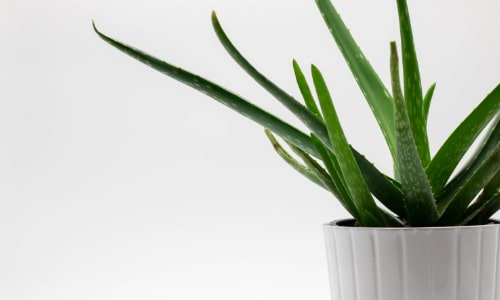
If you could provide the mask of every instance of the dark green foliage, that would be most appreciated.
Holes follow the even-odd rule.
[[[235,61],[258,83],[296,116],[311,132],[305,133],[217,84],[154,57],[146,53],[115,40],[94,29],[101,38],[113,46],[143,63],[205,94],[264,127],[275,150],[289,165],[310,180],[334,195],[361,226],[379,227],[406,226],[448,226],[485,224],[500,207],[500,85],[494,88],[449,137],[434,156],[430,155],[427,128],[427,119],[435,87],[435,83],[423,94],[418,63],[406,0],[397,0],[401,40],[403,77],[401,85],[396,42],[391,43],[391,95],[355,41],[330,0],[315,0],[324,20],[375,116],[392,155],[395,174],[394,179],[382,173],[361,154],[348,143],[338,118],[331,95],[318,68],[312,65],[311,72],[315,95],[298,63],[293,60],[293,70],[304,104],[294,98],[258,71],[239,51],[225,33],[215,13],[212,14],[212,24],[221,43]],[[466,153],[489,124],[490,129],[474,154],[465,164],[461,170],[456,170]],[[295,157],[287,152],[274,135],[278,136],[288,144]]]

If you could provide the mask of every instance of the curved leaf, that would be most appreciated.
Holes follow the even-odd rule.
[[[318,179],[314,172],[309,169],[293,158],[280,144],[270,130],[265,129],[265,133],[272,145],[278,155],[290,166],[305,177],[314,183],[327,190],[331,192],[331,188],[327,187],[322,181]]]
[[[338,190],[330,177],[328,173],[319,163],[306,153],[300,149],[290,144],[289,144],[291,149],[300,157],[309,169],[322,183],[325,187],[334,194],[336,198],[340,200],[342,199],[340,195]],[[350,209],[346,207],[353,216],[357,215],[355,211],[351,211]]]
[[[486,97],[467,117],[454,131],[448,138],[438,151],[427,168],[426,171],[433,190],[434,194],[439,194],[449,179],[452,173],[467,151],[482,131],[492,119],[500,111],[500,85],[497,85]]]
[[[491,151],[489,156],[477,170],[466,181],[455,194],[451,202],[447,207],[439,221],[439,225],[455,225],[460,221],[469,205],[482,189],[493,179],[500,169],[500,143],[497,143],[495,149]]]
[[[317,157],[318,155],[311,141],[309,136],[271,114],[265,111],[235,94],[199,76],[177,67],[130,46],[113,39],[108,36],[101,33],[93,23],[94,29],[98,36],[114,47],[135,59],[160,72],[193,88],[205,94],[249,119],[257,123],[273,132],[288,142],[294,145],[309,154]],[[326,146],[331,147],[331,144],[328,138]],[[361,156],[361,160],[366,159]]]
[[[477,170],[488,158],[500,140],[500,118],[498,118],[491,131],[485,138],[485,140],[465,166],[444,188],[442,193],[437,196],[438,211],[442,212],[449,205],[455,195],[464,185]]]
[[[468,207],[464,217],[463,218],[460,223],[460,225],[478,225],[485,224],[500,208],[500,172],[498,172],[488,184],[480,196],[478,200]]]
[[[500,208],[500,170],[485,187],[482,193],[476,203],[481,206],[478,210],[477,214],[472,221],[475,224],[483,224],[487,222],[491,216],[493,216]]]
[[[303,105],[275,84],[268,79],[249,63],[236,48],[226,35],[217,18],[217,17],[214,11],[212,14],[212,21],[213,27],[221,43],[234,60],[258,83],[271,94],[296,116],[301,121],[326,144],[328,144],[328,136],[326,128],[323,122]]]
[[[105,41],[119,50],[152,68],[185,84],[207,95],[235,111],[261,125],[265,128],[269,128],[273,132],[292,144],[302,149],[312,155],[317,155],[308,135],[306,135],[297,129],[288,124],[237,95],[197,75],[191,73],[161,60],[139,50],[124,44],[109,37],[100,32],[93,23],[95,32]]]
[[[434,93],[436,85],[436,83],[435,83],[431,85],[427,91],[424,97],[424,104],[425,122],[427,123],[430,107]]]

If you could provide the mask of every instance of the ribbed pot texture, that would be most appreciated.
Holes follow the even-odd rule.
[[[473,226],[417,228],[366,228],[349,226],[347,220],[330,222],[324,226],[330,277],[331,300],[500,300],[500,224]]]

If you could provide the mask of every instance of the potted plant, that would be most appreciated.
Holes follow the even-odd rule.
[[[350,68],[383,133],[394,163],[394,173],[391,177],[378,170],[371,162],[347,142],[330,94],[322,74],[316,66],[311,67],[312,87],[297,62],[293,62],[294,74],[304,102],[298,101],[262,74],[243,56],[226,35],[215,13],[212,14],[212,24],[221,43],[236,62],[265,89],[294,114],[311,131],[307,134],[226,89],[206,79],[170,64],[103,34],[94,26],[96,33],[109,44],[151,67],[211,97],[264,127],[267,135],[277,153],[292,167],[313,182],[334,195],[352,216],[352,220],[335,221],[324,225],[330,269],[332,300],[372,299],[390,300],[395,299],[467,299],[500,300],[500,225],[490,218],[500,207],[500,85],[494,88],[452,133],[434,155],[430,154],[427,130],[427,118],[435,86],[423,92],[407,4],[405,0],[397,0],[400,31],[403,73],[401,81],[397,45],[393,41],[390,46],[391,93],[384,85],[360,49],[330,0],[317,0],[317,5],[334,39]],[[480,135],[483,139],[469,159],[463,158]],[[285,142],[293,155],[281,145]],[[465,161],[463,167],[458,168],[460,161]]]

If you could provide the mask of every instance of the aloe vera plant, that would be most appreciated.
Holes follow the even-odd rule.
[[[310,132],[303,132],[272,114],[224,88],[204,78],[182,69],[114,39],[100,32],[93,23],[95,32],[106,42],[141,62],[207,95],[264,127],[267,135],[277,153],[292,167],[314,183],[333,194],[356,220],[359,226],[379,227],[406,226],[449,226],[483,224],[500,208],[500,85],[496,86],[462,122],[453,132],[434,155],[430,154],[427,130],[427,119],[435,85],[423,93],[408,9],[406,0],[397,0],[402,54],[402,79],[400,75],[397,45],[393,41],[390,45],[391,88],[386,87],[362,52],[330,0],[315,0],[325,22],[359,86],[379,125],[391,154],[394,164],[394,176],[390,177],[377,169],[370,161],[350,145],[345,136],[337,115],[331,95],[320,70],[315,65],[311,66],[312,86],[297,62],[293,60],[293,70],[303,102],[297,100],[258,71],[238,50],[225,33],[215,13],[212,13],[212,25],[221,43],[234,60],[258,83],[303,122]],[[459,171],[458,166],[481,133],[484,139]]]

